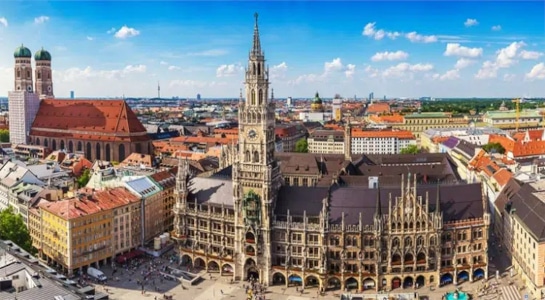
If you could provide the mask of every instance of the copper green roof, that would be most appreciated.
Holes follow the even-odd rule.
[[[319,94],[320,93],[316,92],[315,97],[313,101],[313,103],[320,104],[322,103],[322,101],[320,97],[319,98]]]
[[[32,56],[31,51],[23,45],[22,45],[14,50],[14,58],[31,58]]]
[[[42,60],[51,61],[51,54],[47,51],[42,48],[42,49],[36,52],[34,56],[35,60],[38,61]]]
[[[485,117],[491,118],[494,119],[505,119],[516,118],[516,112],[513,110],[509,111],[490,111],[486,112]],[[541,118],[542,116],[538,111],[532,110],[522,110],[524,111],[520,111],[520,117],[529,118],[527,117],[537,118]]]
[[[450,116],[451,115],[441,112],[421,112],[423,113],[418,113],[408,114],[403,117],[407,118],[446,118]]]

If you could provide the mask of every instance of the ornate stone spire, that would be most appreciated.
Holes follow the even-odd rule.
[[[380,198],[381,194],[380,196],[381,191],[380,186],[377,182],[377,189],[376,206],[375,217],[377,218],[381,218],[382,216],[381,203]]]
[[[257,11],[254,15],[255,21],[254,30],[253,41],[252,54],[256,56],[260,55],[262,54],[261,49],[259,33],[258,24],[258,14]]]

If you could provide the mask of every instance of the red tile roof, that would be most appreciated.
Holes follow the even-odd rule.
[[[150,139],[144,127],[124,100],[68,100],[46,99],[41,101],[39,109],[31,129],[30,135],[35,136],[60,137],[87,140],[112,141],[146,141]]]
[[[386,113],[390,112],[390,105],[387,103],[373,103],[375,104],[371,104],[367,109],[366,113],[370,113],[368,114],[375,113]]]
[[[119,187],[107,190],[94,192],[89,189],[81,189],[79,198],[77,197],[66,199],[61,201],[41,203],[39,207],[65,220],[75,219],[81,217],[97,213],[102,211],[114,209],[128,204],[138,202],[139,198],[124,187]]]
[[[408,131],[400,130],[362,130],[355,127],[352,131],[352,138],[387,138],[410,139],[416,139],[412,132]]]
[[[504,148],[507,152],[511,152],[515,158],[525,157],[530,156],[536,156],[545,154],[545,141],[535,140],[527,142],[515,141],[507,137],[498,135],[490,135],[489,143],[500,143]]]

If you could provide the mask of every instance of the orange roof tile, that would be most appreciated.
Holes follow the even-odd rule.
[[[369,113],[386,113],[390,112],[390,105],[387,103],[373,103],[367,108],[366,112]]]
[[[150,139],[144,127],[124,100],[68,100],[46,99],[41,101],[40,106],[35,119],[32,125],[30,135],[35,136],[59,137],[89,140],[114,141],[146,141]]]
[[[536,140],[528,142],[515,141],[509,138],[504,136],[494,135],[490,135],[489,143],[500,143],[504,147],[507,152],[511,152],[514,157],[536,156],[545,154],[545,141]]]
[[[369,119],[377,123],[403,123],[404,121],[404,117],[398,114],[394,114],[396,115],[381,115],[383,116],[374,115],[370,116]]]
[[[139,198],[124,187],[120,187],[102,191],[93,191],[89,189],[80,189],[80,196],[54,202],[40,203],[39,207],[65,220],[75,219],[81,217],[97,213],[102,211],[114,209],[128,204],[140,201]]]
[[[513,175],[513,174],[506,169],[504,169],[502,168],[493,175],[493,177],[500,186],[505,186]]]

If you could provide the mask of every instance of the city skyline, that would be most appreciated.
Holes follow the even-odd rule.
[[[210,2],[206,3],[188,2],[6,2],[4,11],[0,13],[0,40],[4,46],[0,52],[0,97],[13,89],[13,50],[22,43],[34,53],[43,47],[51,53],[56,97],[68,97],[72,89],[78,97],[156,97],[157,83],[161,82],[161,97],[195,97],[198,92],[205,98],[220,97],[236,97],[243,86],[243,72],[251,44],[254,22],[253,13],[258,11],[261,41],[270,69],[271,85],[277,97],[311,97],[317,91],[326,98],[338,93],[346,97],[365,97],[372,91],[378,99],[385,95],[392,97],[543,97],[542,85],[545,78],[545,58],[541,50],[545,44],[542,12],[545,4],[538,2],[513,3],[507,2],[388,2],[384,3],[362,2],[333,3],[329,2]]]

